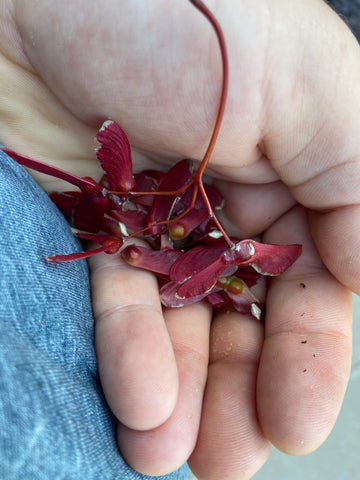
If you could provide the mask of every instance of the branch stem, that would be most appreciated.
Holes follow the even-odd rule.
[[[212,26],[216,34],[220,50],[222,63],[222,82],[221,93],[218,111],[214,127],[207,150],[201,163],[196,173],[195,174],[198,178],[202,176],[209,161],[215,145],[218,136],[224,113],[228,91],[228,80],[229,75],[228,58],[225,40],[220,24],[212,13],[201,0],[189,0],[207,19]]]

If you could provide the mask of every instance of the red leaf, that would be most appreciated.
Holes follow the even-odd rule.
[[[209,218],[209,213],[202,194],[198,191],[196,198],[195,203],[191,210],[177,221],[171,223],[169,226],[170,235],[173,240],[179,240],[184,238],[187,236]],[[191,204],[193,192],[193,188],[188,188],[181,196],[179,200],[173,208],[172,217],[175,217],[183,212]],[[222,195],[209,185],[203,185],[213,210],[221,207],[223,203],[223,199]]]
[[[151,179],[155,182],[156,186],[156,190],[167,174],[167,172],[151,169],[146,169],[148,170],[144,170],[140,173]],[[139,187],[138,191],[141,191]],[[135,174],[135,178],[136,176],[138,174]],[[146,190],[141,190],[144,191]]]
[[[225,304],[226,300],[222,292],[221,291],[217,292],[215,291],[211,293],[206,297],[210,304],[215,308],[219,308]]]
[[[170,223],[168,230],[169,230],[170,238],[175,241],[176,240],[180,240],[186,237],[204,221],[208,218],[208,213],[206,210],[202,210],[193,208],[185,215],[178,221]]]
[[[169,249],[163,250],[152,250],[145,247],[131,245],[121,250],[121,256],[128,264],[151,271],[162,276],[168,276],[172,265],[178,257],[182,255],[182,251]]]
[[[209,201],[213,209],[216,210],[222,209],[224,205],[224,199],[222,194],[213,187],[211,185],[205,184],[204,183],[204,188],[207,195]]]
[[[163,286],[160,290],[160,298],[163,305],[167,307],[181,307],[195,303],[200,301],[208,295],[208,292],[201,295],[184,298],[179,298],[178,294],[177,294],[179,286],[179,282],[174,282],[170,281]]]
[[[67,217],[71,217],[73,209],[75,205],[78,201],[79,197],[72,195],[72,191],[68,193],[52,193],[49,195],[51,199],[62,213]],[[79,193],[81,197],[81,192],[76,192],[74,193]]]
[[[70,262],[72,261],[85,259],[96,254],[100,253],[104,251],[104,247],[100,247],[100,248],[85,252],[76,252],[68,254],[56,255],[45,257],[44,258],[45,261],[49,263],[63,263]]]
[[[219,246],[198,245],[189,250],[178,259],[171,268],[170,275],[171,280],[182,282],[188,278],[195,275],[203,270],[219,259],[219,258],[226,249],[226,248],[222,242]]]
[[[245,267],[247,266],[243,267],[239,267],[235,275],[243,280],[249,288],[250,288],[255,285],[262,276],[263,275],[257,272],[251,267]]]
[[[125,233],[122,225],[121,222],[115,220],[106,215],[105,215],[102,220],[100,231],[105,232],[108,236],[115,237],[117,238],[126,236],[126,231]]]
[[[227,274],[234,273],[238,267],[234,266],[229,271],[229,266],[224,265],[224,263],[221,258],[219,258],[206,268],[195,274],[182,283],[180,285],[176,294],[181,298],[186,298],[206,294],[213,290],[216,285],[218,278],[226,273]]]
[[[107,246],[108,250],[109,249],[113,248],[115,252],[119,250],[119,249],[123,244],[123,239],[121,238],[114,238],[107,236],[109,235],[96,234],[92,234],[80,232],[75,234],[77,235],[76,236],[81,239],[86,240],[97,243],[103,246]]]
[[[107,212],[111,217],[124,224],[125,227],[135,232],[142,230],[143,228],[146,217],[146,213],[141,210],[130,210],[124,211],[120,210],[112,210]]]
[[[224,200],[222,195],[212,187],[210,185],[204,184],[204,188],[209,201],[213,209],[218,209],[222,207]],[[193,193],[193,188],[188,188],[190,189],[186,189],[177,202],[174,209],[174,214],[180,213],[187,208],[190,203],[192,199]],[[207,208],[206,206],[203,195],[198,191],[193,208],[197,210],[202,210],[207,218],[208,214]]]
[[[73,225],[81,230],[83,230],[95,233],[101,230],[104,214],[108,203],[107,198],[100,195],[89,195],[83,194],[79,201],[75,205],[72,212],[71,221]]]
[[[161,222],[168,220],[176,199],[175,195],[161,195],[159,196],[155,196],[146,221],[146,226],[151,227],[148,232],[152,235],[156,235],[163,231],[163,226],[157,224]],[[175,191],[184,186],[189,180],[192,174],[192,163],[187,160],[182,160],[172,167],[164,176],[159,185],[158,191],[167,192]]]
[[[230,300],[234,308],[239,312],[243,314],[252,314],[255,318],[260,319],[261,311],[258,300],[249,289],[244,281],[236,276],[231,275],[225,278],[220,279],[217,286],[222,286],[226,294]]]
[[[50,194],[50,197],[64,215],[69,218],[72,225],[81,230],[97,233],[100,229],[101,230],[104,224],[104,216],[108,203],[108,198],[103,196],[102,193],[96,192],[90,195],[79,192],[67,192],[66,194],[56,193]]]
[[[297,244],[293,245],[275,245],[259,243],[253,240],[243,240],[240,244],[247,244],[254,251],[250,259],[237,263],[239,265],[243,266],[248,265],[254,268],[255,271],[263,275],[276,276],[286,271],[295,261],[301,255],[302,246]]]
[[[118,124],[110,120],[106,120],[103,124],[96,136],[101,145],[96,151],[97,157],[101,163],[103,169],[107,175],[107,180],[112,190],[122,192],[127,192],[135,189],[135,183],[132,171],[132,165],[130,145],[125,133]]]
[[[154,179],[148,176],[143,173],[138,173],[133,175],[135,180],[136,186],[134,190],[136,192],[151,192],[157,190],[158,186]],[[134,203],[143,205],[149,207],[152,205],[154,199],[154,195],[143,195],[136,197],[132,197],[132,202]]]
[[[49,256],[44,258],[46,262],[53,263],[61,263],[84,259],[88,258],[102,252],[113,254],[117,252],[121,246],[121,241],[117,239],[113,239],[98,235],[96,241],[100,242],[104,244],[100,247],[84,252],[77,252],[68,254],[60,255]],[[85,238],[93,240],[95,236],[87,235],[89,236],[83,235],[80,237],[85,239]],[[102,241],[105,238],[103,242]]]
[[[163,175],[158,188],[159,191],[173,191],[178,189],[185,185],[190,179],[192,175],[193,171],[193,164],[191,160],[185,159],[175,164],[170,170]]]
[[[232,305],[236,311],[242,314],[250,314],[259,321],[262,315],[262,311],[259,303],[255,296],[252,295],[250,291],[249,292],[250,295],[245,294],[239,295],[234,295],[228,292],[227,293]]]
[[[83,192],[90,194],[97,191],[102,191],[103,187],[96,182],[90,177],[85,177],[81,178],[60,169],[36,160],[31,159],[31,158],[17,153],[11,150],[5,148],[1,148],[1,150],[18,163],[23,166],[32,169],[41,173],[55,177],[66,181],[71,184],[76,186]]]

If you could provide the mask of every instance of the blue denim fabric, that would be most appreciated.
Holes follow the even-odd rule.
[[[115,439],[115,421],[105,402],[99,382],[93,343],[93,325],[87,265],[85,260],[57,265],[44,263],[43,256],[78,251],[81,247],[61,214],[24,169],[0,152],[0,394],[0,479],[5,480],[42,480],[46,479],[107,480],[113,479],[132,480],[149,478],[134,472],[119,455]],[[161,478],[172,480],[182,480],[188,477],[188,467],[184,466],[176,472]]]
[[[328,2],[346,22],[357,38],[360,43],[360,0],[328,0]]]

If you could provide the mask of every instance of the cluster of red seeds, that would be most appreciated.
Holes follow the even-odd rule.
[[[81,232],[77,234],[79,238],[97,242],[101,246],[92,251],[47,257],[48,262],[59,262],[77,260],[101,252],[113,254],[118,252],[125,261],[134,266],[152,271],[159,278],[161,302],[167,307],[179,307],[199,301],[205,298],[215,307],[230,307],[242,313],[251,313],[256,319],[261,319],[261,306],[251,290],[262,276],[282,274],[301,254],[301,245],[268,245],[247,239],[229,238],[215,215],[215,211],[223,207],[223,199],[220,193],[210,186],[203,184],[202,177],[216,141],[225,107],[228,85],[228,62],[224,37],[220,26],[214,16],[200,0],[189,0],[208,19],[216,33],[221,53],[223,78],[219,108],[214,128],[207,151],[198,169],[194,173],[192,162],[187,160],[179,161],[168,173],[152,170],[133,174],[130,145],[124,131],[114,122],[106,120],[96,137],[100,145],[96,153],[105,174],[99,183],[88,177],[80,178],[6,149],[2,149],[22,165],[64,180],[78,187],[77,191],[51,194],[51,198],[70,221]],[[140,236],[149,241],[149,248],[133,245],[128,239]]]
[[[97,242],[101,246],[93,251],[48,257],[46,261],[59,262],[76,260],[101,252],[113,254],[118,252],[125,261],[134,266],[152,271],[159,278],[161,303],[169,307],[179,307],[199,301],[205,298],[215,307],[229,306],[242,313],[249,313],[259,319],[261,315],[261,307],[251,289],[263,275],[281,275],[300,255],[301,245],[266,245],[250,239],[241,240],[225,236],[214,214],[209,214],[223,207],[223,196],[210,185],[202,185],[206,196],[201,194],[195,182],[192,161],[181,160],[166,173],[154,170],[133,174],[130,145],[124,132],[116,122],[105,121],[96,138],[100,145],[96,152],[104,173],[102,180],[97,182],[90,178],[80,178],[5,149],[12,158],[24,165],[66,180],[77,186],[80,190],[50,194],[52,199],[74,227],[81,231],[77,234],[80,238]],[[149,240],[149,247],[137,246],[128,241],[135,236]]]

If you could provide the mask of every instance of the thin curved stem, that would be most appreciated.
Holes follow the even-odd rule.
[[[205,170],[208,164],[216,143],[224,114],[228,91],[229,74],[228,57],[225,39],[220,24],[212,13],[201,0],[189,0],[207,19],[212,26],[216,34],[220,50],[222,63],[222,83],[220,100],[216,119],[215,123],[208,147],[199,167],[193,176],[194,181],[198,184],[199,189],[203,197],[208,210],[209,214],[213,219],[219,230],[220,230],[230,247],[233,247],[233,243],[228,236],[214,213],[204,188],[202,178]]]
[[[221,55],[222,63],[222,81],[221,94],[219,106],[214,128],[210,140],[207,150],[199,167],[195,174],[199,178],[202,176],[208,163],[216,142],[218,136],[224,113],[228,91],[228,81],[229,75],[228,58],[225,40],[220,24],[212,13],[201,0],[189,0],[207,19],[213,27],[217,37]]]
[[[233,247],[233,243],[225,231],[220,222],[217,218],[210,203],[204,188],[202,178],[205,170],[208,164],[216,143],[224,114],[228,91],[229,70],[228,63],[228,58],[225,40],[220,24],[212,13],[201,0],[188,0],[208,19],[216,34],[220,50],[222,63],[222,78],[221,95],[216,120],[208,146],[204,156],[198,168],[189,181],[177,190],[170,192],[161,191],[147,192],[129,192],[126,194],[130,197],[145,195],[166,195],[177,196],[184,192],[188,188],[195,183],[196,187],[196,192],[200,191],[206,205],[210,217],[212,217],[218,228],[231,248]],[[190,203],[186,209],[178,216],[172,219],[160,222],[158,224],[169,224],[173,223],[187,214],[195,205],[196,195],[193,195]]]

